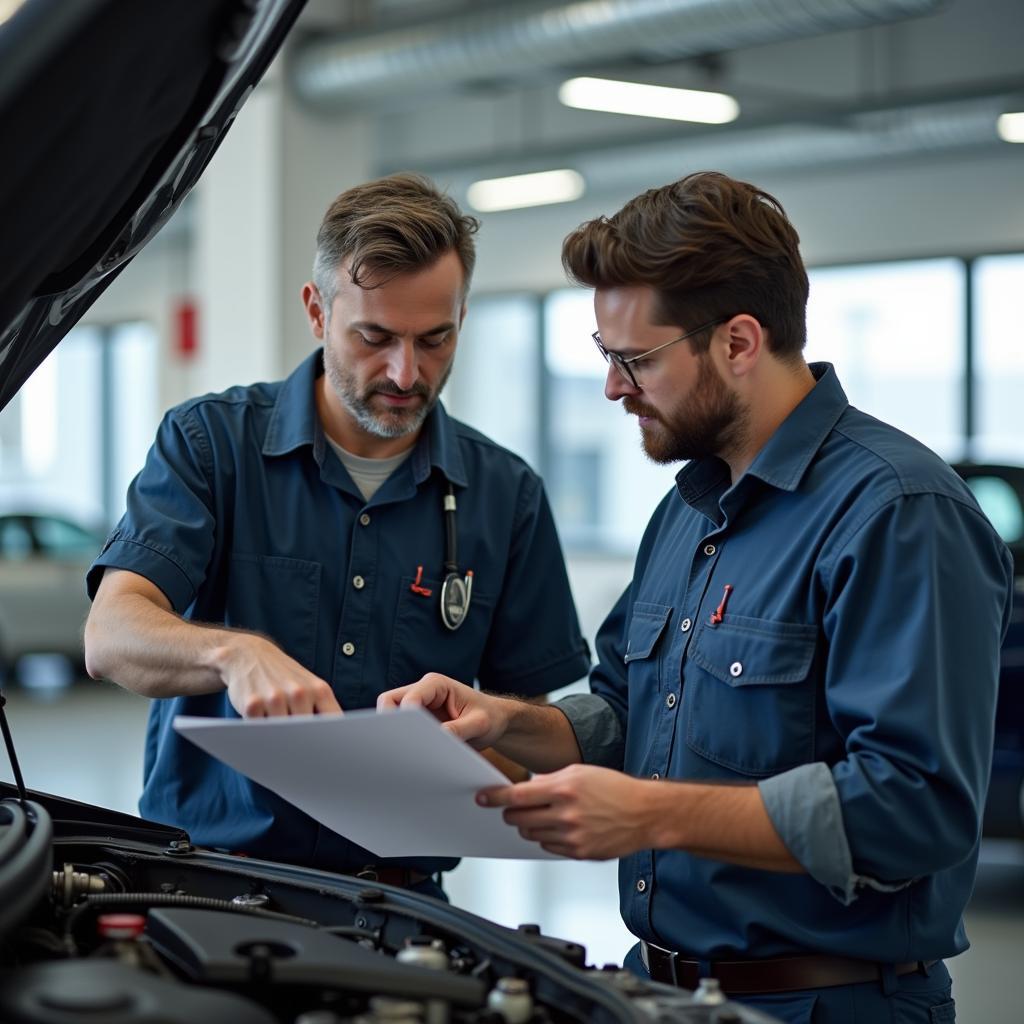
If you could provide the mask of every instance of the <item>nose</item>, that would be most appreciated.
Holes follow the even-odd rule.
[[[616,401],[627,396],[634,396],[641,393],[641,389],[633,386],[615,366],[609,363],[607,370],[604,392],[606,398],[611,401]]]
[[[404,391],[411,389],[419,377],[418,358],[415,342],[411,340],[401,340],[393,348],[390,355],[388,367],[388,378],[398,387]]]

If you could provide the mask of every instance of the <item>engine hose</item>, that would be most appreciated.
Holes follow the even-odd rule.
[[[160,892],[156,893],[105,893],[88,895],[71,910],[65,923],[64,936],[65,945],[71,955],[77,954],[77,944],[74,938],[74,930],[80,919],[88,912],[109,907],[180,907],[221,911],[298,924],[319,929],[319,922],[258,907],[241,906],[228,901],[213,898]]]
[[[2,857],[0,861],[0,937],[21,923],[44,898],[52,876],[52,849],[53,831],[51,818],[45,808],[33,801],[19,802],[5,800],[0,802],[0,825],[7,826],[0,829]]]

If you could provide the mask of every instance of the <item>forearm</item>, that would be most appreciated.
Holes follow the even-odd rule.
[[[240,634],[229,630],[187,622],[171,611],[162,609],[141,594],[124,594],[113,601],[96,603],[88,619],[85,631],[86,666],[93,678],[107,678],[128,689],[145,696],[154,698],[211,693],[224,689],[225,666],[235,654]]]
[[[757,787],[637,780],[641,807],[652,849],[683,849],[695,855],[764,870],[802,874],[805,869],[790,853],[773,826]]]
[[[493,698],[501,701],[506,719],[504,735],[493,745],[499,753],[532,772],[548,773],[582,761],[582,756],[573,730],[566,716],[555,707],[505,698]]]

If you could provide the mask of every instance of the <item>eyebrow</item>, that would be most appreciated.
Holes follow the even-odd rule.
[[[387,335],[395,335],[398,333],[390,328],[373,322],[365,321],[358,321],[350,324],[349,328]],[[430,337],[448,332],[454,329],[455,325],[453,321],[448,321],[421,333],[416,337]]]
[[[600,332],[596,332],[602,343],[607,351],[623,358],[631,358],[631,357],[645,354],[650,349],[639,349],[632,346],[628,346],[622,349],[610,347],[604,343],[603,337],[601,337]]]

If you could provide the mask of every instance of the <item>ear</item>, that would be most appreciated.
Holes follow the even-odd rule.
[[[721,369],[733,377],[743,377],[750,373],[767,352],[767,333],[757,319],[747,314],[739,314],[731,319],[725,324],[718,340],[712,344],[721,363]]]
[[[324,340],[325,332],[326,311],[323,306],[322,300],[316,285],[311,282],[306,282],[301,289],[301,298],[313,336],[319,340]]]

